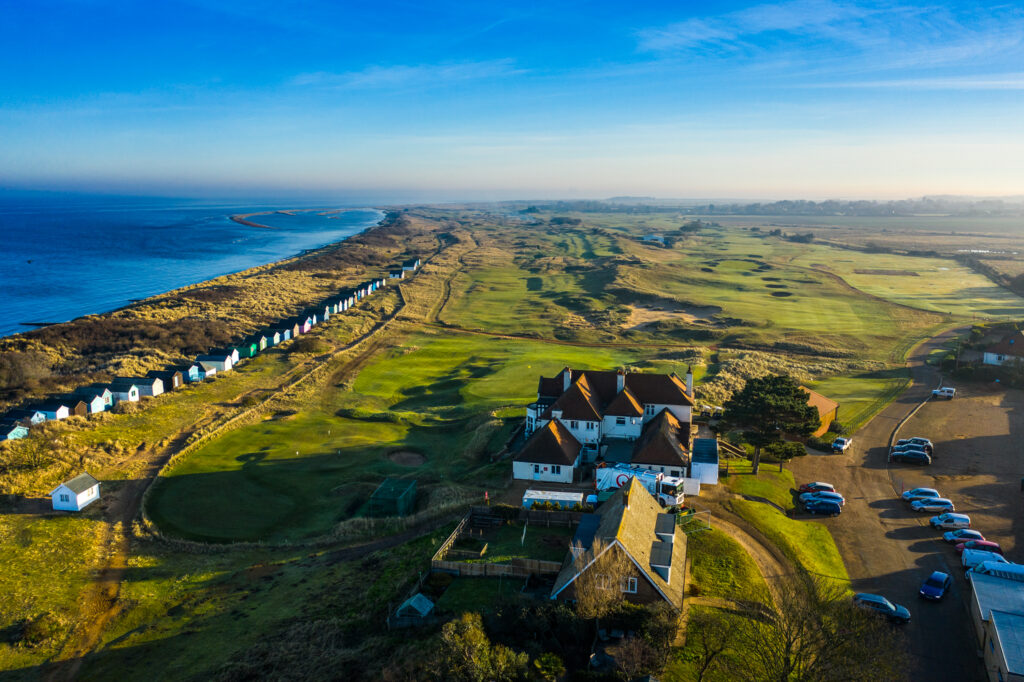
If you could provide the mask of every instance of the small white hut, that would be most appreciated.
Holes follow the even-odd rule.
[[[54,510],[79,511],[89,504],[99,499],[99,481],[86,472],[63,483],[50,493]]]

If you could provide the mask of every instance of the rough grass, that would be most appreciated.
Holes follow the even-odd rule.
[[[0,638],[0,669],[11,670],[31,665],[57,652],[64,638],[79,621],[76,607],[81,593],[89,584],[100,550],[96,543],[104,525],[90,514],[82,515],[57,514],[41,516],[6,514],[0,516],[0,593],[0,629],[6,636]],[[36,621],[35,629],[25,633],[26,619]],[[39,640],[31,643],[24,640],[25,636]]]
[[[505,524],[487,538],[488,547],[480,559],[469,560],[469,563],[506,563],[515,559],[532,559],[559,562],[565,558],[574,533],[573,528],[533,526],[527,527],[524,539],[522,524]]]
[[[687,535],[687,553],[691,560],[690,571],[690,582],[697,587],[697,596],[713,597],[742,602],[765,601],[769,595],[766,584],[756,564],[742,546],[720,530],[712,529]]]
[[[502,603],[520,597],[520,591],[523,586],[523,580],[512,578],[489,578],[459,577],[448,587],[436,604],[438,610],[448,613],[459,614],[469,611],[485,613],[493,611]]]

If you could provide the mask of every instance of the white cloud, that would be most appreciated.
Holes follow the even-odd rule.
[[[315,72],[301,74],[292,79],[291,83],[298,86],[367,89],[430,85],[436,83],[447,83],[508,77],[523,74],[525,70],[516,68],[512,59],[436,64],[402,65],[383,66],[373,65],[361,70],[340,73],[326,72]]]

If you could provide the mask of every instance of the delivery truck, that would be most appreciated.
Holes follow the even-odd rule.
[[[683,479],[679,477],[668,476],[660,472],[622,464],[618,464],[614,466],[595,469],[596,486],[598,491],[614,490],[620,488],[628,482],[630,478],[636,478],[652,496],[656,498],[662,507],[680,506],[684,503],[683,484]]]

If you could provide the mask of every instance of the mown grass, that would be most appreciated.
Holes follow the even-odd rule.
[[[788,469],[784,469],[780,472],[777,465],[762,461],[757,476],[753,475],[751,462],[741,459],[729,461],[729,475],[723,479],[725,484],[737,494],[760,497],[770,500],[784,509],[790,509],[794,508],[793,493],[796,486],[793,474]]]
[[[811,388],[840,403],[838,419],[848,433],[852,434],[886,406],[908,386],[910,381],[909,370],[904,367],[897,367],[890,370],[862,373],[850,376],[829,377],[812,383]]]
[[[506,563],[514,559],[530,559],[559,562],[565,558],[570,543],[574,534],[574,529],[558,527],[545,527],[539,526],[527,527],[525,534],[523,524],[505,524],[496,530],[487,540],[487,548],[481,558],[468,561],[472,563]]]
[[[755,562],[740,544],[721,531],[712,528],[705,531],[688,534],[687,539],[687,554],[691,561],[690,570],[690,583],[696,586],[696,596],[713,597],[742,602],[764,601],[769,598],[768,588]]]
[[[794,562],[810,573],[848,583],[849,577],[833,538],[825,526],[815,521],[792,519],[770,506],[762,503],[736,499],[728,502],[732,510],[756,528]]]

